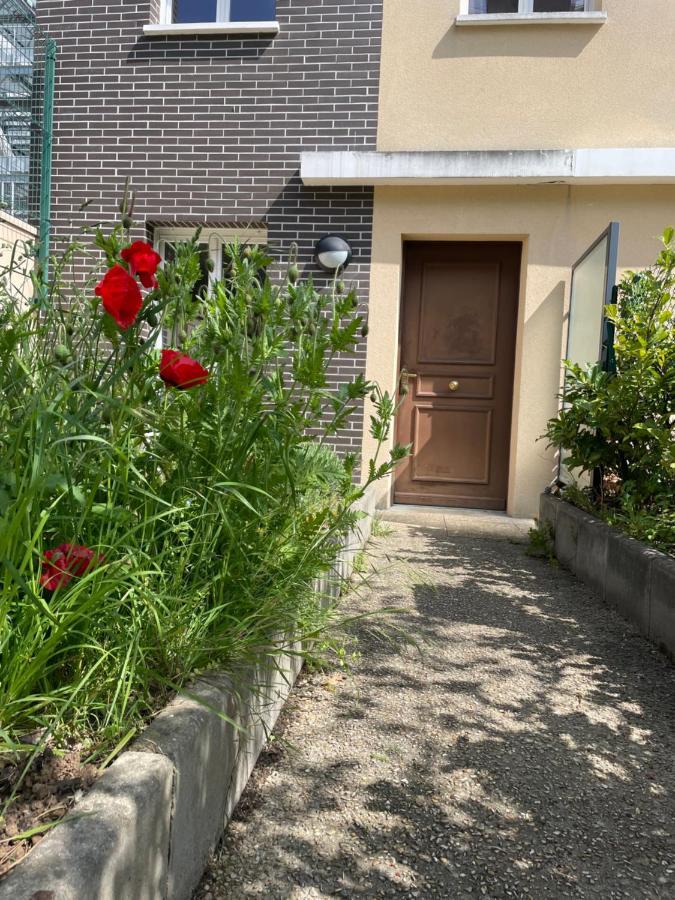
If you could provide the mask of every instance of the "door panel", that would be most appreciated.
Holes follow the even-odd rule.
[[[414,445],[412,455],[397,470],[394,487],[394,502],[506,509],[512,397],[521,244],[508,242],[407,243],[406,247],[402,306],[401,367],[410,373],[408,394],[404,398],[397,420],[397,441]]]
[[[416,383],[417,387],[417,397],[421,399],[429,397],[439,398],[443,397],[456,399],[477,398],[489,399],[493,396],[494,388],[494,378],[481,376],[460,376],[460,371],[453,371],[449,376],[437,375],[418,374]],[[457,382],[457,387],[449,387],[453,382]]]
[[[446,264],[425,263],[421,270],[419,333],[417,359],[419,363],[452,363],[495,364],[499,294],[499,266],[494,264]],[[448,304],[448,291],[452,284],[452,303]],[[474,299],[479,295],[482,303],[478,307]]]
[[[419,450],[413,457],[414,479],[426,481],[487,484],[489,477],[490,444],[491,436],[491,410],[479,410],[468,408],[452,408],[425,406],[417,404],[415,410],[414,444]],[[454,452],[445,454],[436,453],[438,446],[447,446],[455,442]],[[459,433],[464,437],[460,443],[453,439]]]

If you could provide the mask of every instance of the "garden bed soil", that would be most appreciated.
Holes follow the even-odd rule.
[[[81,797],[94,783],[98,775],[97,767],[82,761],[82,750],[79,745],[61,753],[49,748],[36,757],[4,817],[0,817],[0,878],[8,872],[36,846],[42,841],[49,828],[45,832],[21,839],[16,838],[35,828],[56,822],[63,818]],[[5,804],[20,778],[25,762],[20,760],[0,759],[0,808]]]

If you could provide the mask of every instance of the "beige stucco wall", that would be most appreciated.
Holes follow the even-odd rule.
[[[658,237],[666,226],[675,223],[675,186],[633,187],[570,187],[564,185],[473,187],[376,188],[370,303],[367,376],[393,392],[397,380],[402,251],[403,239],[522,240],[524,245],[517,342],[508,511],[513,515],[535,515],[540,491],[549,483],[554,469],[553,455],[539,438],[557,408],[565,313],[569,301],[570,267],[612,219],[621,222],[620,269],[633,269],[651,264],[659,249]],[[388,505],[390,485],[381,485],[377,504]],[[366,435],[363,454],[367,459],[374,453],[373,441]]]
[[[37,230],[29,225],[0,210],[0,279],[6,283],[8,278],[11,283],[11,289],[14,295],[28,300],[33,295],[31,276],[34,266],[34,260],[32,254],[28,251],[27,244],[33,244],[37,237]]]
[[[600,26],[561,25],[462,27],[453,25],[461,0],[384,0],[384,26],[378,143],[379,150],[647,147],[675,147],[675,94],[673,86],[675,0],[603,0],[609,18]]]

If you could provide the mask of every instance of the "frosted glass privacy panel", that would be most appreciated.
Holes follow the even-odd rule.
[[[568,330],[567,357],[570,361],[583,365],[599,362],[601,351],[604,308],[607,299],[609,234],[606,234],[582,259],[573,270]]]

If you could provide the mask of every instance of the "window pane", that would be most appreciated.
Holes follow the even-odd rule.
[[[193,290],[193,297],[198,300],[203,294],[204,290],[209,287],[209,261],[210,257],[208,244],[199,243],[200,257],[200,265],[201,275],[199,279],[196,283]],[[168,262],[172,262],[175,258],[175,245],[166,240],[164,247],[164,259]],[[215,272],[215,277],[219,277],[220,273]]]
[[[173,22],[178,23],[207,22],[216,22],[217,0],[174,0],[174,7]]]
[[[469,7],[470,14],[488,14],[517,13],[519,10],[519,4],[518,0],[470,0]]]
[[[275,0],[231,0],[231,12],[230,17],[232,22],[247,21],[275,21],[276,17]]]
[[[584,12],[584,0],[534,0],[533,8],[534,12]]]

